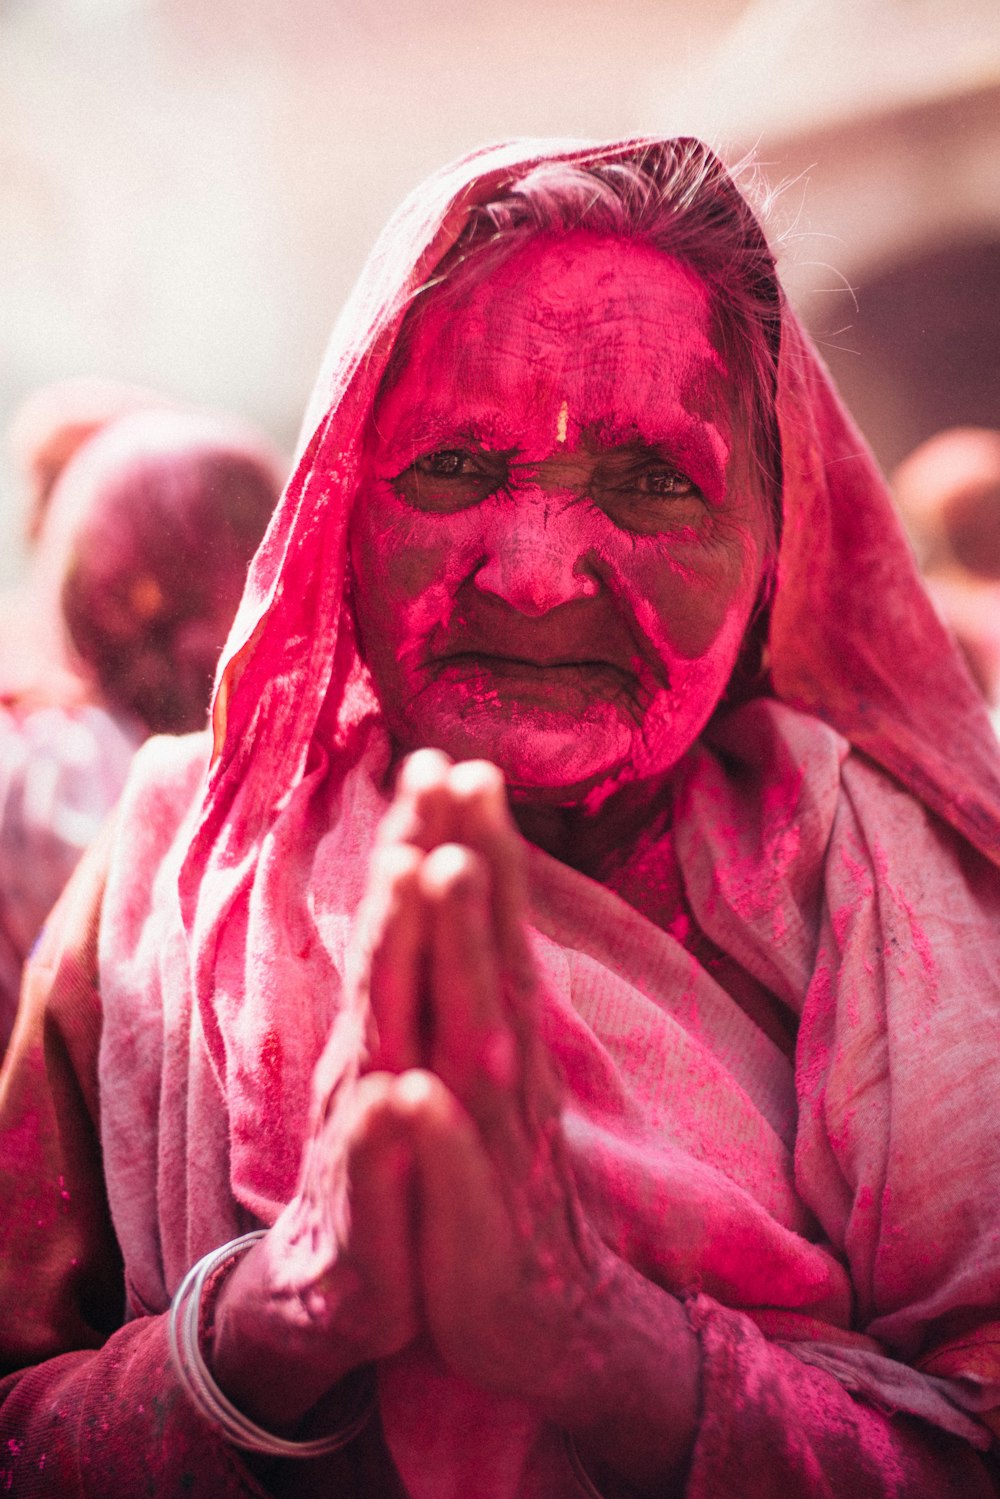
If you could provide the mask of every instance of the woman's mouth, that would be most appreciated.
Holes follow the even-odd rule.
[[[508,700],[512,707],[546,710],[556,713],[581,713],[600,704],[619,704],[633,712],[640,707],[646,695],[636,673],[601,658],[559,658],[543,660],[491,652],[463,651],[435,659],[431,668],[434,679],[442,685],[448,684],[466,690],[473,702]]]

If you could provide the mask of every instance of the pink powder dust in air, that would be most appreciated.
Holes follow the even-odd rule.
[[[751,481],[746,445],[735,427],[727,369],[715,345],[708,291],[691,273],[650,246],[579,232],[536,237],[481,281],[450,289],[445,303],[430,294],[412,322],[408,362],[378,402],[367,470],[354,511],[351,548],[356,609],[364,650],[391,728],[402,748],[436,745],[458,758],[484,757],[501,766],[514,792],[577,802],[594,788],[664,771],[682,755],[703,727],[730,677],[759,586],[766,527],[765,508]]]

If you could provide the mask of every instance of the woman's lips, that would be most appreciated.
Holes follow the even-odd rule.
[[[485,695],[507,697],[542,708],[579,711],[598,701],[609,702],[625,699],[632,705],[637,704],[642,696],[639,680],[635,673],[603,659],[555,659],[549,661],[482,652],[460,652],[436,659],[432,668],[436,681],[463,685],[474,697]]]

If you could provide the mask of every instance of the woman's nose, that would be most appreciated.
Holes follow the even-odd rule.
[[[513,496],[498,497],[490,506],[484,560],[474,576],[475,585],[482,591],[495,596],[523,615],[538,618],[562,604],[596,595],[600,585],[586,558],[593,545],[587,528],[588,508],[575,499],[536,490],[527,494],[523,489]]]

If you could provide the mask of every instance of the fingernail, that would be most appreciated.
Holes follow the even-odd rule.
[[[414,1069],[401,1075],[395,1085],[395,1090],[400,1101],[410,1106],[421,1106],[430,1100],[432,1093],[431,1080],[426,1072]]]

